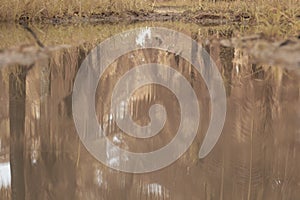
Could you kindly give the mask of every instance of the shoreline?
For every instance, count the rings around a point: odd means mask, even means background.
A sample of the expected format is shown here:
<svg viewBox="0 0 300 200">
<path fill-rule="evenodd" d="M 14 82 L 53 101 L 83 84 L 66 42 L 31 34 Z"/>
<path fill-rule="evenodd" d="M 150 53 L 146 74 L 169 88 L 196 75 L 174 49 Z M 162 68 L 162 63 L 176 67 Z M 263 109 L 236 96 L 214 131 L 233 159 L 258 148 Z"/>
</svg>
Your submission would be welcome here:
<svg viewBox="0 0 300 200">
<path fill-rule="evenodd" d="M 254 23 L 254 18 L 247 13 L 221 13 L 216 13 L 199 10 L 195 11 L 187 10 L 183 11 L 177 10 L 172 10 L 164 9 L 164 7 L 159 7 L 152 11 L 139 10 L 139 11 L 132 10 L 121 12 L 110 11 L 97 13 L 93 13 L 89 15 L 85 14 L 80 15 L 76 12 L 72 14 L 65 14 L 61 16 L 41 16 L 38 18 L 31 18 L 27 15 L 23 14 L 15 22 L 20 24 L 27 23 L 33 23 L 54 24 L 52 25 L 61 24 L 91 23 L 120 23 L 127 22 L 132 23 L 137 22 L 141 22 L 170 21 L 175 21 L 192 23 L 209 26 L 210 25 L 220 25 L 238 23 L 242 23 L 249 24 Z"/>
</svg>

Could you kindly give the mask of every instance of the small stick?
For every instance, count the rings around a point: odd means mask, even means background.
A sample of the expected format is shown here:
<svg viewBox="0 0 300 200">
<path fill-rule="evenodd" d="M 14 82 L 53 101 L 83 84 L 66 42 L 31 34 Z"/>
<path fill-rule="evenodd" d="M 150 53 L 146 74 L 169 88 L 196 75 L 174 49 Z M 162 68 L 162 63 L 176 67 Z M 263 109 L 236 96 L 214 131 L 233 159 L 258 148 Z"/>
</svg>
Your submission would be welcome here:
<svg viewBox="0 0 300 200">
<path fill-rule="evenodd" d="M 34 31 L 30 28 L 29 27 L 27 23 L 21 23 L 19 24 L 23 26 L 22 27 L 26 30 L 32 35 L 39 47 L 43 48 L 45 47 L 44 45 L 39 39 Z"/>
</svg>

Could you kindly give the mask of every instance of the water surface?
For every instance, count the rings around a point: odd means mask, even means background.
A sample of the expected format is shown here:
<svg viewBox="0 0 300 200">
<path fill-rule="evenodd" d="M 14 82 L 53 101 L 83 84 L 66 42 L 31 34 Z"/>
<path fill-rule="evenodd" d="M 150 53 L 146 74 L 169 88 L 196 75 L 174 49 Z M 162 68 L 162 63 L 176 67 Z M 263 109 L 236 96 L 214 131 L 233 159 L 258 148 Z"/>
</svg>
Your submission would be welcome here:
<svg viewBox="0 0 300 200">
<path fill-rule="evenodd" d="M 83 25 L 71 26 L 50 26 L 35 25 L 39 36 L 44 45 L 53 45 L 70 44 L 70 47 L 53 51 L 50 57 L 36 60 L 29 66 L 14 64 L 2 66 L 0 70 L 0 86 L 1 90 L 0 101 L 0 199 L 103 199 L 107 200 L 122 199 L 170 199 L 174 200 L 191 199 L 219 200 L 224 199 L 260 199 L 265 200 L 300 199 L 300 176 L 297 170 L 300 164 L 300 82 L 299 69 L 289 67 L 252 64 L 251 59 L 241 49 L 225 47 L 216 42 L 210 42 L 211 38 L 230 37 L 233 33 L 234 28 L 225 26 L 211 27 L 201 27 L 194 24 L 159 23 Z M 110 113 L 110 103 L 114 85 L 127 71 L 138 65 L 153 62 L 169 65 L 181 73 L 189 82 L 196 92 L 201 113 L 201 118 L 197 135 L 192 145 L 183 156 L 171 165 L 158 171 L 144 174 L 125 173 L 110 169 L 99 162 L 88 152 L 81 142 L 76 132 L 72 114 L 72 93 L 75 76 L 82 62 L 91 49 L 109 36 L 131 28 L 157 25 L 174 29 L 189 35 L 206 49 L 217 65 L 225 84 L 227 100 L 227 113 L 222 135 L 211 153 L 203 159 L 199 159 L 198 153 L 208 127 L 211 107 L 209 95 L 205 84 L 201 76 L 188 62 L 177 55 L 159 50 L 142 50 L 130 52 L 115 61 L 100 79 L 96 96 L 96 106 L 98 121 L 107 131 L 107 137 L 116 145 L 133 152 L 147 152 L 161 148 L 173 139 L 180 121 L 180 110 L 175 96 L 166 88 L 156 85 L 148 85 L 138 89 L 133 95 L 130 105 L 127 109 L 138 124 L 145 125 L 149 122 L 148 110 L 152 104 L 159 103 L 166 107 L 168 117 L 164 127 L 157 136 L 147 139 L 138 139 L 130 137 L 120 130 L 111 116 L 123 117 L 123 107 L 116 113 Z M 35 45 L 35 41 L 20 26 L 1 24 L 1 48 L 23 45 Z M 114 147 L 107 145 L 106 152 L 111 162 L 119 166 L 125 159 Z M 176 77 L 169 77 L 171 81 L 176 81 Z"/>
</svg>

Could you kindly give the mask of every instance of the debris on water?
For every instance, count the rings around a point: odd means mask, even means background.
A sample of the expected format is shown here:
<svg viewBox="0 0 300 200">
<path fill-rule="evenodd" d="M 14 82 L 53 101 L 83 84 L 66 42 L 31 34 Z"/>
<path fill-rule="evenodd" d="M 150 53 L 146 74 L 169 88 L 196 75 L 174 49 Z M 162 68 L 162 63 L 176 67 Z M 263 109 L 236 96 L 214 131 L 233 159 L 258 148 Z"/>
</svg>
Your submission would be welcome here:
<svg viewBox="0 0 300 200">
<path fill-rule="evenodd" d="M 0 67 L 10 65 L 12 64 L 29 65 L 33 64 L 35 61 L 43 59 L 48 58 L 51 52 L 70 47 L 70 45 L 62 45 L 50 47 L 40 48 L 36 46 L 32 45 L 24 45 L 16 47 L 15 47 L 3 50 L 0 51 Z"/>
<path fill-rule="evenodd" d="M 239 48 L 245 51 L 250 56 L 253 63 L 257 63 L 275 65 L 283 65 L 287 67 L 296 68 L 300 68 L 300 42 L 299 37 L 290 38 L 282 41 L 278 41 L 274 42 L 269 40 L 268 38 L 264 38 L 263 36 L 258 34 L 259 35 L 253 35 L 245 37 L 226 39 L 220 41 L 221 45 L 228 47 L 232 47 Z"/>
</svg>

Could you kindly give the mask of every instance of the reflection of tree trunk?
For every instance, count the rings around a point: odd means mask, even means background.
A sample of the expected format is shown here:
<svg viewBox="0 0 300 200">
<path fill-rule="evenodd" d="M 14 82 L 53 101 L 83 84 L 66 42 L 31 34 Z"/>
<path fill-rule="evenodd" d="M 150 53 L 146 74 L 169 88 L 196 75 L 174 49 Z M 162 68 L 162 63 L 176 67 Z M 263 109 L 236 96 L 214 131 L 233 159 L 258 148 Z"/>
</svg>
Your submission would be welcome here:
<svg viewBox="0 0 300 200">
<path fill-rule="evenodd" d="M 230 47 L 226 47 L 220 46 L 220 61 L 223 66 L 222 73 L 223 75 L 225 80 L 224 81 L 228 84 L 225 84 L 226 94 L 227 92 L 228 96 L 231 94 L 232 80 L 233 62 L 232 62 L 234 58 L 234 53 L 235 49 Z"/>
<path fill-rule="evenodd" d="M 23 154 L 24 146 L 24 134 L 25 112 L 25 91 L 26 87 L 25 86 L 26 74 L 24 69 L 21 65 L 21 67 L 17 67 L 16 71 L 11 73 L 9 77 L 9 105 L 10 127 L 10 158 L 11 172 L 11 176 L 12 188 L 11 186 L 12 194 L 12 200 L 20 200 L 25 199 L 25 193 L 24 170 L 24 158 Z"/>
</svg>

